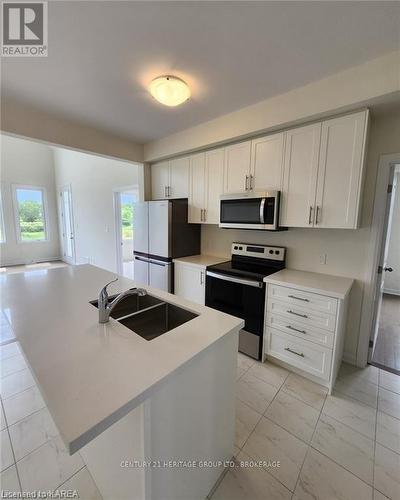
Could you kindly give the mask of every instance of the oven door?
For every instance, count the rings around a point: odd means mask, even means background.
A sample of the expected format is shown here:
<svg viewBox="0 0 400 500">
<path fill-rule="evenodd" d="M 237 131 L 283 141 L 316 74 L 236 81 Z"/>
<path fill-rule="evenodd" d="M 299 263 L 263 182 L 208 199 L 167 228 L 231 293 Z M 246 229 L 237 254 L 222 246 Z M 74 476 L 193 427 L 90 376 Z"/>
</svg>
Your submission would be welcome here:
<svg viewBox="0 0 400 500">
<path fill-rule="evenodd" d="M 251 229 L 274 230 L 278 230 L 279 210 L 279 192 L 276 191 L 263 193 L 263 196 L 248 196 L 236 198 L 231 195 L 226 195 L 221 197 L 220 206 L 220 227 L 227 228 L 240 228 Z"/>
<path fill-rule="evenodd" d="M 261 359 L 264 316 L 265 284 L 261 281 L 249 279 L 244 279 L 229 275 L 221 274 L 210 270 L 206 272 L 206 305 L 218 310 L 245 320 L 245 328 L 240 332 L 239 339 L 239 351 L 240 351 L 256 359 Z"/>
</svg>

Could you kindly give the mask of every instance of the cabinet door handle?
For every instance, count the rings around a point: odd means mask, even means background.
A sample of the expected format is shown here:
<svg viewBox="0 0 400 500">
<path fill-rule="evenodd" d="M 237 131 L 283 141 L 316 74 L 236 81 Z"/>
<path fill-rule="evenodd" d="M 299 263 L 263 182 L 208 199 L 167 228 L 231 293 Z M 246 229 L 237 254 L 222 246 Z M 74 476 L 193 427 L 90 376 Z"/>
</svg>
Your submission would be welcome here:
<svg viewBox="0 0 400 500">
<path fill-rule="evenodd" d="M 248 185 L 249 177 L 247 174 L 245 177 L 245 190 L 247 191 L 249 189 Z"/>
<path fill-rule="evenodd" d="M 317 205 L 316 210 L 315 223 L 316 225 L 320 222 L 319 217 L 320 211 L 320 207 L 318 206 Z"/>
<path fill-rule="evenodd" d="M 167 199 L 168 196 L 167 191 L 167 186 L 165 186 L 164 189 L 164 195 Z"/>
<path fill-rule="evenodd" d="M 204 210 L 205 209 L 201 209 L 201 222 L 205 221 L 204 220 L 203 214 Z"/>
<path fill-rule="evenodd" d="M 207 216 L 207 211 L 205 208 L 203 214 L 204 212 L 204 222 L 206 222 Z"/>
<path fill-rule="evenodd" d="M 288 347 L 286 347 L 285 350 L 290 352 L 291 353 L 299 356 L 304 358 L 305 357 L 303 353 L 299 353 L 293 350 Z"/>
<path fill-rule="evenodd" d="M 308 318 L 308 315 L 297 313 L 291 310 L 287 310 L 287 314 L 288 313 L 304 318 Z"/>
<path fill-rule="evenodd" d="M 250 174 L 250 178 L 249 176 L 250 181 L 249 186 L 250 190 L 252 190 L 254 186 L 253 185 L 253 179 L 254 179 L 253 175 Z"/>
<path fill-rule="evenodd" d="M 311 205 L 309 208 L 309 215 L 308 222 L 310 226 L 312 223 L 312 216 L 313 208 Z"/>
<path fill-rule="evenodd" d="M 289 298 L 291 298 L 302 301 L 307 302 L 309 302 L 309 299 L 295 296 L 293 295 L 288 295 Z"/>
<path fill-rule="evenodd" d="M 307 333 L 305 330 L 301 330 L 291 326 L 292 325 L 287 325 L 286 327 L 291 330 L 304 334 L 308 334 Z"/>
<path fill-rule="evenodd" d="M 203 285 L 204 283 L 204 274 L 202 270 L 200 273 L 200 284 Z"/>
<path fill-rule="evenodd" d="M 171 197 L 171 188 L 169 185 L 167 188 L 168 197 Z"/>
</svg>

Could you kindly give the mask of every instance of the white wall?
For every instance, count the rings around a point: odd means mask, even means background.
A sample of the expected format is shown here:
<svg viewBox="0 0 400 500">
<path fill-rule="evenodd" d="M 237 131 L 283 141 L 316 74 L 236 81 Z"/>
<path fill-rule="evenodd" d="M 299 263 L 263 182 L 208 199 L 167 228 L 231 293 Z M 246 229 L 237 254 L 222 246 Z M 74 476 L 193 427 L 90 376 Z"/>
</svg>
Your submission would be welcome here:
<svg viewBox="0 0 400 500">
<path fill-rule="evenodd" d="M 335 275 L 350 277 L 356 279 L 351 293 L 345 347 L 345 358 L 349 361 L 355 363 L 358 343 L 363 292 L 367 269 L 366 261 L 370 237 L 370 227 L 372 216 L 377 170 L 380 154 L 400 152 L 400 114 L 398 109 L 390 110 L 372 116 L 366 170 L 362 218 L 362 227 L 358 230 L 290 229 L 284 232 L 277 233 L 220 229 L 216 226 L 202 225 L 202 252 L 213 255 L 229 257 L 231 241 L 238 241 L 286 246 L 288 250 L 287 259 L 287 267 Z M 323 253 L 327 255 L 326 264 L 321 264 L 320 257 Z"/>
<path fill-rule="evenodd" d="M 3 135 L 0 136 L 1 146 L 1 186 L 6 238 L 6 242 L 1 245 L 1 266 L 10 265 L 57 259 L 60 255 L 59 236 L 58 232 L 53 151 L 47 146 L 30 141 Z M 49 226 L 48 231 L 49 242 L 17 242 L 12 196 L 12 184 L 16 184 L 46 187 Z"/>
<path fill-rule="evenodd" d="M 393 268 L 393 272 L 386 272 L 384 275 L 384 292 L 400 295 L 400 166 L 397 166 L 395 176 L 393 183 L 395 187 L 394 196 L 392 207 L 389 238 L 388 242 L 387 263 L 386 261 L 387 266 Z"/>
<path fill-rule="evenodd" d="M 400 60 L 400 51 L 396 51 L 320 80 L 225 115 L 166 137 L 145 144 L 144 151 L 145 161 L 152 161 L 215 145 L 264 132 L 286 127 L 350 109 L 356 109 L 390 94 L 400 92 L 399 68 Z"/>
<path fill-rule="evenodd" d="M 115 231 L 114 200 L 113 190 L 138 184 L 138 166 L 134 164 L 95 156 L 59 148 L 54 150 L 57 192 L 61 186 L 71 185 L 75 228 L 76 264 L 89 263 L 117 273 L 116 235 Z"/>
</svg>

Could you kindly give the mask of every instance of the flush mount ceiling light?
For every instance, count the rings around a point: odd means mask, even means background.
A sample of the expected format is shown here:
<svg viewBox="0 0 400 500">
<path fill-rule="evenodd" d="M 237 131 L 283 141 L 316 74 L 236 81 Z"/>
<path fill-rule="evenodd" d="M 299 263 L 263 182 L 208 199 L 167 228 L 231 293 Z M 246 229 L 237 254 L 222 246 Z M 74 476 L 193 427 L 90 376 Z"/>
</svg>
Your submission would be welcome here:
<svg viewBox="0 0 400 500">
<path fill-rule="evenodd" d="M 150 93 L 156 100 L 165 105 L 171 107 L 176 106 L 186 101 L 190 97 L 191 93 L 187 84 L 181 79 L 177 77 L 168 75 L 158 77 L 151 82 L 149 88 Z"/>
</svg>

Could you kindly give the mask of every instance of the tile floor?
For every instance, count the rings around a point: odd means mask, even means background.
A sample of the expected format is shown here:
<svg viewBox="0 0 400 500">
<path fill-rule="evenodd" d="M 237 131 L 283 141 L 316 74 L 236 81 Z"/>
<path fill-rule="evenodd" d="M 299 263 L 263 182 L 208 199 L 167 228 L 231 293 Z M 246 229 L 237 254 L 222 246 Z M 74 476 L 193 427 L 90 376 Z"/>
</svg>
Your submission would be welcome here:
<svg viewBox="0 0 400 500">
<path fill-rule="evenodd" d="M 238 464 L 222 476 L 212 495 L 212 500 L 258 499 L 329 500 L 368 500 L 400 499 L 400 378 L 371 366 L 362 371 L 343 363 L 334 395 L 328 396 L 324 388 L 271 363 L 262 364 L 239 354 L 238 359 L 235 454 Z M 82 500 L 102 499 L 99 492 L 79 453 L 69 457 L 17 343 L 11 342 L 0 347 L 1 363 L 1 430 L 1 489 L 16 491 L 76 489 Z M 251 464 L 239 466 L 246 461 Z"/>
</svg>

